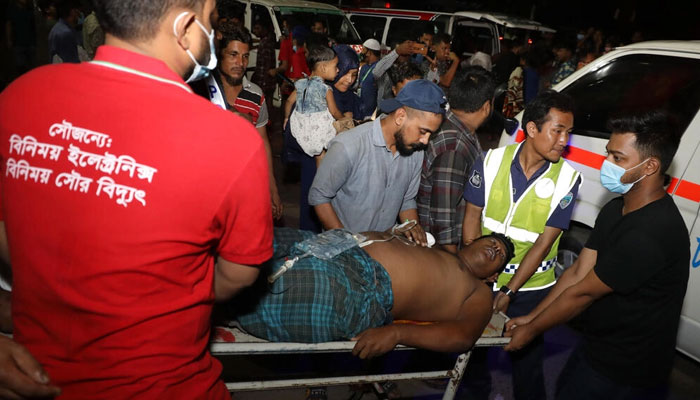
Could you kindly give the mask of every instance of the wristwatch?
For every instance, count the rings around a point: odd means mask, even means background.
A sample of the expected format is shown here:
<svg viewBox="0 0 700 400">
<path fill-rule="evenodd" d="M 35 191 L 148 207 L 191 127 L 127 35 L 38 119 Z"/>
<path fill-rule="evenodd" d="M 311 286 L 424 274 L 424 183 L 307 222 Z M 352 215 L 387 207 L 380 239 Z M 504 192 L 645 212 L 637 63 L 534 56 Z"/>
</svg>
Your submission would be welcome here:
<svg viewBox="0 0 700 400">
<path fill-rule="evenodd" d="M 509 288 L 505 285 L 504 285 L 500 287 L 500 292 L 502 292 L 508 296 L 509 297 L 511 301 L 515 298 L 516 292 L 514 292 Z"/>
</svg>

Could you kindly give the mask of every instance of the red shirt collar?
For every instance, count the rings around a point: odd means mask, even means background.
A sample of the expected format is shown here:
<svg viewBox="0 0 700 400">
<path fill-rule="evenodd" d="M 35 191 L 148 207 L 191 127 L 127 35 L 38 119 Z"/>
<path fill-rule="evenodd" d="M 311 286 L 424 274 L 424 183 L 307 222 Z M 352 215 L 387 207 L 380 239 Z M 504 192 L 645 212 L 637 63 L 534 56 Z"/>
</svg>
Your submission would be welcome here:
<svg viewBox="0 0 700 400">
<path fill-rule="evenodd" d="M 107 45 L 103 45 L 98 48 L 94 59 L 98 61 L 103 61 L 112 63 L 150 74 L 186 85 L 183 79 L 166 65 L 162 60 L 134 52 L 121 48 Z"/>
</svg>

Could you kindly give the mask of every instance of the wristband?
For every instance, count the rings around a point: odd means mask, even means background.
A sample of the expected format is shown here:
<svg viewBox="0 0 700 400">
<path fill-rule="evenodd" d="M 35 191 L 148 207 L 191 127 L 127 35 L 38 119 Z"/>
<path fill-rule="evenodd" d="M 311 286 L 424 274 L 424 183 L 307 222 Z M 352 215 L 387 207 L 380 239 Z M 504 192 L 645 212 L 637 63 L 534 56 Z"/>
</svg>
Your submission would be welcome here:
<svg viewBox="0 0 700 400">
<path fill-rule="evenodd" d="M 504 285 L 500 287 L 500 292 L 502 292 L 509 297 L 511 301 L 514 300 L 516 293 L 517 292 L 514 292 L 509 288 L 505 285 Z"/>
</svg>

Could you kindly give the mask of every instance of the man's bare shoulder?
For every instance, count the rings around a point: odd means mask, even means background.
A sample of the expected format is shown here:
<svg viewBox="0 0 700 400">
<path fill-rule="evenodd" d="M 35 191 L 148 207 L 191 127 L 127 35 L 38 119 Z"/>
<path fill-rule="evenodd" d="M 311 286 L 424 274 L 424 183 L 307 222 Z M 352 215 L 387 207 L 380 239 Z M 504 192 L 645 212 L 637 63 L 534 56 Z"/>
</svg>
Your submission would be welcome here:
<svg viewBox="0 0 700 400">
<path fill-rule="evenodd" d="M 466 296 L 465 301 L 465 305 L 469 300 L 469 302 L 478 303 L 486 302 L 490 304 L 492 303 L 493 294 L 491 288 L 486 284 L 477 278 L 472 276 L 473 290 Z"/>
</svg>

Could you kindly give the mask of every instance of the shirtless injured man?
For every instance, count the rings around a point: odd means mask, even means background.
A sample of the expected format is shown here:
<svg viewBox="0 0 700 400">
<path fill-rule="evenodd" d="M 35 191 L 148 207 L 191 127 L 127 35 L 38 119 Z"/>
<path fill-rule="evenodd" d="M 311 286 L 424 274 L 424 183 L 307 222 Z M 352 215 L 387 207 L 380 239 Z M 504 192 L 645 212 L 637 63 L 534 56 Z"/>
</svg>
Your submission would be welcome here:
<svg viewBox="0 0 700 400">
<path fill-rule="evenodd" d="M 275 231 L 274 254 L 267 271 L 261 271 L 261 276 L 274 278 L 263 279 L 227 306 L 244 330 L 251 334 L 270 341 L 314 343 L 341 340 L 357 340 L 353 353 L 361 358 L 370 358 L 389 352 L 398 344 L 443 352 L 462 352 L 471 348 L 486 327 L 492 312 L 492 292 L 485 282 L 499 273 L 513 255 L 513 243 L 500 233 L 481 237 L 455 255 L 438 249 L 418 246 L 401 236 L 383 232 L 371 232 L 354 235 L 346 231 L 322 233 L 320 243 L 314 233 L 278 227 Z M 330 233 L 354 238 L 355 242 L 340 244 L 341 254 L 328 253 L 328 241 L 322 237 Z M 425 324 L 394 323 L 393 320 L 429 321 Z"/>
</svg>

